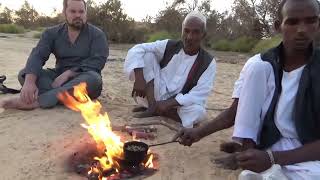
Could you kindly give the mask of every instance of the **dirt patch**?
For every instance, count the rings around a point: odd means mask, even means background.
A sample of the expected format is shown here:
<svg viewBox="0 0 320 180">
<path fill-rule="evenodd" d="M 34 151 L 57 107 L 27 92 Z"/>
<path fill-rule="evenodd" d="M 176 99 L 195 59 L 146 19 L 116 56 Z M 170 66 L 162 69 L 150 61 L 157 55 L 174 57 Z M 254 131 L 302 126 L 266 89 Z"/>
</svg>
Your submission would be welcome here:
<svg viewBox="0 0 320 180">
<path fill-rule="evenodd" d="M 0 113 L 0 159 L 1 179 L 6 180 L 43 179 L 49 180 L 82 179 L 69 171 L 65 166 L 66 160 L 75 152 L 80 144 L 88 143 L 87 131 L 80 126 L 84 121 L 78 113 L 67 110 L 63 106 L 48 110 L 38 110 L 25 112 L 12 110 Z M 173 144 L 152 148 L 159 156 L 160 169 L 154 176 L 145 179 L 160 180 L 216 179 L 236 179 L 239 171 L 230 171 L 217 168 L 209 159 L 223 154 L 219 151 L 219 144 L 223 141 L 228 141 L 233 129 L 228 129 L 205 138 L 191 147 L 184 147 L 178 144 Z M 141 121 L 132 117 L 131 110 L 134 104 L 130 96 L 132 85 L 125 77 L 123 73 L 123 61 L 127 51 L 132 45 L 111 45 L 110 59 L 102 73 L 103 74 L 104 88 L 102 95 L 99 99 L 102 103 L 104 108 L 109 114 L 112 124 L 122 124 Z M 214 91 L 208 102 L 208 119 L 212 119 L 223 109 L 229 106 L 231 102 L 231 95 L 234 81 L 236 80 L 243 65 L 248 56 L 236 53 L 215 52 L 218 64 Z M 8 38 L 0 38 L 0 73 L 7 75 L 6 85 L 15 88 L 20 88 L 17 78 L 18 71 L 23 68 L 29 54 L 36 43 L 36 39 L 11 36 Z M 166 141 L 172 138 L 175 131 L 159 126 L 156 139 L 147 143 L 152 144 Z M 46 66 L 53 67 L 55 60 L 51 57 Z M 149 118 L 142 121 L 159 120 L 167 120 L 162 118 Z M 0 99 L 6 98 L 11 95 L 0 95 Z"/>
</svg>

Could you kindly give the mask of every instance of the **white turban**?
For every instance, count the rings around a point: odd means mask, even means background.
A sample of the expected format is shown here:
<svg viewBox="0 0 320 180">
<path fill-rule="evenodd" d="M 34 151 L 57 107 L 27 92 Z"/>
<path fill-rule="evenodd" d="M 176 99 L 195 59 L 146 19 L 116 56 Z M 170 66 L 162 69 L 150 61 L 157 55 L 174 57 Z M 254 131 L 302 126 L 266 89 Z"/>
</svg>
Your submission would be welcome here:
<svg viewBox="0 0 320 180">
<path fill-rule="evenodd" d="M 206 30 L 206 17 L 201 13 L 197 11 L 191 11 L 185 18 L 183 22 L 183 26 L 189 19 L 195 18 L 199 19 L 204 25 L 204 30 Z"/>
</svg>

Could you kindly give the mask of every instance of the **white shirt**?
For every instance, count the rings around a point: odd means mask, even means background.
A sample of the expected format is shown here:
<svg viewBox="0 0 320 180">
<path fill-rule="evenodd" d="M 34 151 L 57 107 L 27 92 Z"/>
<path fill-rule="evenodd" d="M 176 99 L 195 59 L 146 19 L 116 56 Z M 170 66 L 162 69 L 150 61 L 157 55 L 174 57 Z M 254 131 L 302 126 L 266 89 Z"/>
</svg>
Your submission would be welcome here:
<svg viewBox="0 0 320 180">
<path fill-rule="evenodd" d="M 214 58 L 208 67 L 204 72 L 199 79 L 197 84 L 189 93 L 185 94 L 180 93 L 183 87 L 186 82 L 189 72 L 196 59 L 198 54 L 191 56 L 185 53 L 182 48 L 179 53 L 174 55 L 171 60 L 165 68 L 161 69 L 159 77 L 154 77 L 160 79 L 160 83 L 159 88 L 160 99 L 163 100 L 176 95 L 176 99 L 179 104 L 183 106 L 186 106 L 194 104 L 204 105 L 213 87 L 214 79 L 215 78 L 216 64 Z M 152 52 L 156 57 L 157 62 L 161 63 L 160 62 L 163 58 L 166 47 L 168 40 L 164 40 L 151 43 L 138 44 L 128 51 L 124 66 L 124 71 L 130 80 L 134 80 L 134 69 L 139 68 L 145 67 L 144 55 L 148 52 Z"/>
<path fill-rule="evenodd" d="M 260 55 L 256 55 L 248 60 L 248 61 L 241 72 L 239 78 L 235 84 L 233 95 L 233 98 L 239 98 L 239 102 L 233 136 L 234 140 L 239 140 L 239 138 L 249 138 L 254 140 L 258 143 L 258 136 L 260 133 L 262 123 L 272 100 L 275 88 L 274 72 L 270 63 L 262 61 Z M 270 148 L 273 151 L 285 151 L 295 149 L 302 146 L 301 142 L 299 141 L 293 117 L 293 113 L 296 96 L 298 89 L 300 80 L 304 67 L 303 66 L 290 72 L 283 72 L 282 82 L 281 80 L 282 90 L 275 111 L 274 120 L 276 125 L 280 132 L 282 137 Z M 284 166 L 281 168 L 289 178 L 295 180 L 315 180 L 320 178 L 320 161 L 310 161 Z"/>
<path fill-rule="evenodd" d="M 243 107 L 238 110 L 236 117 L 236 119 L 247 119 L 247 122 L 253 122 L 255 123 L 250 125 L 252 134 L 248 131 L 248 136 L 256 136 L 252 139 L 258 143 L 258 136 L 261 129 L 261 125 L 269 108 L 275 89 L 275 81 L 273 69 L 270 63 L 262 61 L 259 54 L 248 60 L 240 74 L 239 78 L 235 84 L 233 95 L 233 98 L 239 98 L 239 107 Z M 288 138 L 298 139 L 298 137 L 293 118 L 293 111 L 295 102 L 295 98 L 297 93 L 301 76 L 304 66 L 303 66 L 290 72 L 283 71 L 283 75 L 281 83 L 282 89 L 275 111 L 274 120 L 277 127 L 283 137 Z M 244 97 L 247 93 L 250 96 L 242 98 L 242 90 L 247 92 L 243 93 Z M 253 74 L 252 72 L 258 72 Z M 254 113 L 255 111 L 259 113 Z M 244 137 L 249 138 L 251 137 Z"/>
</svg>

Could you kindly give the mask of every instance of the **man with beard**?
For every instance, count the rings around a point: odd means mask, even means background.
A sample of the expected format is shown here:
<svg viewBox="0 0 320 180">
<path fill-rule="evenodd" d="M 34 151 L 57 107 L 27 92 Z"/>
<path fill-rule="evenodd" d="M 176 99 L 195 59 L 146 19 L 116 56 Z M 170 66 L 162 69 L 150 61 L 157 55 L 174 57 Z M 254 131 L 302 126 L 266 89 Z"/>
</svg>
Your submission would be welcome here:
<svg viewBox="0 0 320 180">
<path fill-rule="evenodd" d="M 129 79 L 135 81 L 133 88 L 132 95 L 141 107 L 134 108 L 134 111 L 145 111 L 134 116 L 140 118 L 154 116 L 165 116 L 181 122 L 184 127 L 191 127 L 196 123 L 204 118 L 205 114 L 205 103 L 213 87 L 216 66 L 215 61 L 212 56 L 201 47 L 201 42 L 204 38 L 206 33 L 206 18 L 201 14 L 197 12 L 192 12 L 187 15 L 182 24 L 182 41 L 166 40 L 158 41 L 151 43 L 146 43 L 137 45 L 130 49 L 125 61 L 124 70 Z"/>
<path fill-rule="evenodd" d="M 58 103 L 57 94 L 60 92 L 69 90 L 81 82 L 86 82 L 88 94 L 92 98 L 96 98 L 100 95 L 102 88 L 102 83 L 101 70 L 104 68 L 108 54 L 108 48 L 106 36 L 101 30 L 94 26 L 87 23 L 87 12 L 85 0 L 63 0 L 63 11 L 66 22 L 50 28 L 44 31 L 37 45 L 32 51 L 27 61 L 25 68 L 19 72 L 18 79 L 22 86 L 20 97 L 10 99 L 4 101 L 0 104 L 4 109 L 11 108 L 25 110 L 29 110 L 37 108 L 48 108 L 53 107 Z M 56 60 L 56 64 L 54 69 L 42 69 L 52 52 L 55 56 Z"/>
</svg>

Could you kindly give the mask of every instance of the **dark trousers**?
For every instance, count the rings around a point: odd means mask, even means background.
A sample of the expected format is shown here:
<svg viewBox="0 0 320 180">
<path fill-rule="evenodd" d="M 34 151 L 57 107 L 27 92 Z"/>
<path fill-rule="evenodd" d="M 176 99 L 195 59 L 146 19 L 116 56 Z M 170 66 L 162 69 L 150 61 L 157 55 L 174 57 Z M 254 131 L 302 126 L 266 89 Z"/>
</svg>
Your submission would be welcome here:
<svg viewBox="0 0 320 180">
<path fill-rule="evenodd" d="M 59 101 L 57 97 L 57 94 L 64 91 L 68 91 L 73 89 L 73 86 L 77 85 L 82 82 L 87 82 L 87 88 L 88 94 L 90 98 L 95 99 L 99 97 L 101 93 L 102 89 L 102 79 L 100 74 L 94 71 L 82 72 L 77 75 L 73 78 L 68 81 L 60 87 L 56 88 L 52 88 L 51 84 L 52 84 L 55 79 L 59 74 L 55 70 L 49 69 L 43 69 L 40 74 L 37 78 L 36 84 L 39 90 L 39 94 L 38 101 L 41 108 L 51 108 L 58 104 Z M 18 79 L 21 85 L 23 85 L 25 80 L 24 75 L 25 77 L 24 69 L 19 72 Z"/>
</svg>

